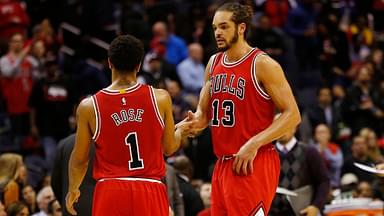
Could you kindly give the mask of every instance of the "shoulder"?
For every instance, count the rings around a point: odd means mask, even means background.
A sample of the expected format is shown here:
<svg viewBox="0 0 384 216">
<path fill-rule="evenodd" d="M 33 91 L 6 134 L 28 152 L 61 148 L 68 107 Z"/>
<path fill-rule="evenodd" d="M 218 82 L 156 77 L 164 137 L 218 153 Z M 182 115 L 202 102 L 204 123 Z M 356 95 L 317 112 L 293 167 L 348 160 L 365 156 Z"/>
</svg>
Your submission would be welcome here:
<svg viewBox="0 0 384 216">
<path fill-rule="evenodd" d="M 311 161 L 315 158 L 320 158 L 321 156 L 320 152 L 317 149 L 314 145 L 306 145 L 305 148 L 305 152 L 307 159 Z"/>
<path fill-rule="evenodd" d="M 75 140 L 76 134 L 72 134 L 68 136 L 69 137 L 63 138 L 63 139 L 59 141 L 58 145 L 57 149 L 58 147 L 58 150 L 62 149 L 66 147 L 70 147 L 68 146 L 72 145 L 72 147 L 75 142 Z"/>
<path fill-rule="evenodd" d="M 336 154 L 338 152 L 339 152 L 340 149 L 339 146 L 333 143 L 329 143 L 327 146 L 331 153 Z"/>
<path fill-rule="evenodd" d="M 93 100 L 91 96 L 90 96 L 83 99 L 78 106 L 77 111 L 78 115 L 79 114 L 89 115 L 90 113 L 94 113 L 94 109 Z"/>
<path fill-rule="evenodd" d="M 216 63 L 220 58 L 222 56 L 223 52 L 220 52 L 213 54 L 210 58 L 207 64 L 207 68 L 209 68 L 213 65 L 216 64 Z"/>
<path fill-rule="evenodd" d="M 266 69 L 281 68 L 278 62 L 277 62 L 269 56 L 265 54 L 258 54 L 258 55 L 256 59 L 255 63 L 258 69 Z"/>
<path fill-rule="evenodd" d="M 82 100 L 81 101 L 79 105 L 79 109 L 80 107 L 83 108 L 93 107 L 93 100 L 91 96 L 87 97 Z"/>
<path fill-rule="evenodd" d="M 173 34 L 169 36 L 169 40 L 174 43 L 181 45 L 185 45 L 185 43 L 183 39 Z"/>
<path fill-rule="evenodd" d="M 154 93 L 157 101 L 161 104 L 171 100 L 171 98 L 169 94 L 166 90 L 162 89 L 160 89 L 152 88 L 154 89 Z"/>
<path fill-rule="evenodd" d="M 185 59 L 179 63 L 176 67 L 177 69 L 184 68 L 182 69 L 187 69 L 191 66 L 192 62 L 190 58 L 187 58 Z"/>
</svg>

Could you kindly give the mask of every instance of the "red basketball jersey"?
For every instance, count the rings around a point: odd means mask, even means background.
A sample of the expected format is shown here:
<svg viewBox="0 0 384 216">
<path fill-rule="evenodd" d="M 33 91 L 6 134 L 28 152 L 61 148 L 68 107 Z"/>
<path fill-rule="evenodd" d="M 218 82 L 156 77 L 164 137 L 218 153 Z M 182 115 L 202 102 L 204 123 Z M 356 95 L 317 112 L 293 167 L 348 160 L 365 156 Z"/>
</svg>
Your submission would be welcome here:
<svg viewBox="0 0 384 216">
<path fill-rule="evenodd" d="M 229 64 L 226 59 L 227 57 L 225 53 L 219 53 L 214 56 L 214 60 L 210 69 L 211 74 L 210 78 L 211 84 L 211 119 L 212 139 L 214 146 L 214 151 L 217 157 L 232 155 L 238 152 L 241 146 L 247 142 L 252 137 L 265 129 L 272 123 L 274 115 L 274 104 L 269 96 L 260 86 L 257 80 L 257 70 L 255 62 L 258 56 L 265 53 L 255 47 L 251 51 L 238 61 Z"/>
<path fill-rule="evenodd" d="M 165 169 L 162 146 L 162 139 L 164 124 L 159 112 L 152 87 L 140 84 L 136 85 L 127 89 L 118 91 L 114 91 L 103 89 L 93 96 L 97 124 L 93 138 L 95 141 L 96 151 L 93 174 L 95 179 L 121 177 L 137 177 L 159 179 L 165 175 Z"/>
</svg>

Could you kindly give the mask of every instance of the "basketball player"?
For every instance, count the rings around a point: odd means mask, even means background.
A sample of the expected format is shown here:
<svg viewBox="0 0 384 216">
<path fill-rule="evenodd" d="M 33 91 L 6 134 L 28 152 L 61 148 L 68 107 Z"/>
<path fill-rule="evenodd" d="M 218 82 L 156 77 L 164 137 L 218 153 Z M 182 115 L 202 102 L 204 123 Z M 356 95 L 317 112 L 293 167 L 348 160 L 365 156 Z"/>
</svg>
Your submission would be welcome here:
<svg viewBox="0 0 384 216">
<path fill-rule="evenodd" d="M 290 87 L 279 64 L 257 48 L 250 47 L 245 39 L 246 32 L 250 27 L 252 11 L 249 7 L 236 3 L 227 3 L 218 8 L 213 18 L 213 28 L 219 52 L 211 57 L 206 69 L 206 83 L 201 91 L 199 104 L 196 113 L 190 112 L 185 121 L 194 122 L 194 129 L 189 132 L 193 135 L 206 127 L 211 119 L 212 138 L 214 151 L 218 158 L 212 179 L 212 216 L 228 215 L 232 216 L 257 215 L 267 215 L 278 184 L 280 168 L 279 156 L 271 142 L 280 137 L 297 126 L 300 121 L 300 114 Z M 280 117 L 274 121 L 275 106 L 282 113 Z"/>
<path fill-rule="evenodd" d="M 139 84 L 136 80 L 136 75 L 140 67 L 144 52 L 142 43 L 131 35 L 120 36 L 113 40 L 110 46 L 108 56 L 109 66 L 112 71 L 112 84 L 89 98 L 83 100 L 77 110 L 77 127 L 76 142 L 69 163 L 69 187 L 66 202 L 67 209 L 72 214 L 76 214 L 73 205 L 78 199 L 80 195 L 79 188 L 86 172 L 88 161 L 88 154 L 92 138 L 95 142 L 95 158 L 93 174 L 97 182 L 94 193 L 92 215 L 112 215 L 116 216 L 123 215 L 158 215 L 163 216 L 168 215 L 169 211 L 165 185 L 159 181 L 165 174 L 165 166 L 162 154 L 170 155 L 179 148 L 184 129 L 187 124 L 181 123 L 176 131 L 173 120 L 171 98 L 165 90 L 154 89 L 150 86 Z"/>
</svg>

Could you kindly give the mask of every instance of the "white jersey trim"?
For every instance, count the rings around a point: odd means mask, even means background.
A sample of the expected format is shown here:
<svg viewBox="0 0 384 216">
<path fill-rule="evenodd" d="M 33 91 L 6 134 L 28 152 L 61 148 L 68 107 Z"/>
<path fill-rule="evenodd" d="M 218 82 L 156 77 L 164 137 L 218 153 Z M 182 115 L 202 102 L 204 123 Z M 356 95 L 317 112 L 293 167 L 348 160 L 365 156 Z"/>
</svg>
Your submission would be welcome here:
<svg viewBox="0 0 384 216">
<path fill-rule="evenodd" d="M 114 178 L 104 178 L 97 180 L 101 182 L 111 180 L 116 180 L 133 181 L 143 181 L 156 183 L 163 184 L 160 180 L 153 179 L 147 178 L 143 178 L 127 177 L 118 177 Z"/>
<path fill-rule="evenodd" d="M 100 133 L 101 127 L 101 120 L 99 108 L 96 97 L 94 94 L 92 97 L 92 101 L 94 109 L 96 121 L 96 125 L 94 134 L 92 138 L 95 142 L 98 138 Z"/>
<path fill-rule="evenodd" d="M 151 99 L 153 106 L 155 112 L 158 120 L 162 128 L 166 127 L 165 126 L 164 121 L 161 116 L 160 113 L 157 103 L 157 100 L 155 96 L 154 90 L 152 86 L 149 86 L 150 90 Z"/>
<path fill-rule="evenodd" d="M 261 97 L 262 96 L 264 99 L 268 100 L 272 99 L 271 98 L 261 87 L 259 84 L 258 80 L 257 82 L 256 71 L 256 63 L 257 57 L 261 55 L 266 55 L 262 53 L 260 54 L 255 55 L 253 60 L 252 63 L 251 75 L 253 83 L 255 88 Z"/>
<path fill-rule="evenodd" d="M 135 91 L 140 88 L 142 84 L 141 84 L 137 82 L 136 84 L 128 88 L 120 90 L 114 90 L 106 88 L 101 90 L 104 93 L 110 95 L 118 95 L 122 93 L 130 93 Z"/>
<path fill-rule="evenodd" d="M 226 51 L 223 55 L 222 60 L 222 65 L 226 67 L 234 67 L 239 65 L 240 64 L 250 56 L 253 51 L 257 50 L 257 48 L 252 48 L 250 51 L 241 58 L 238 60 L 234 62 L 227 62 L 227 56 Z"/>
<path fill-rule="evenodd" d="M 209 70 L 210 76 L 213 72 L 213 68 L 217 60 L 217 55 L 219 54 L 215 54 L 210 58 L 213 58 L 213 62 L 212 60 Z"/>
</svg>

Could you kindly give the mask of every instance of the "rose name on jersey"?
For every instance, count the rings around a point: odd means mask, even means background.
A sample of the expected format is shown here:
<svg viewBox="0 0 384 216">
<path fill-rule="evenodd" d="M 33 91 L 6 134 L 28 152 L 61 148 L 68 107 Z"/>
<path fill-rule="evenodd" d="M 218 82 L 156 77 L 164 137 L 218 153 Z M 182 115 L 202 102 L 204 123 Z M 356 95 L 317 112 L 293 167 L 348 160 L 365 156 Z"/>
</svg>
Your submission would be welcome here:
<svg viewBox="0 0 384 216">
<path fill-rule="evenodd" d="M 144 112 L 144 110 L 142 109 L 131 109 L 133 108 L 125 110 L 124 109 L 119 112 L 116 112 L 111 115 L 111 117 L 116 125 L 117 126 L 119 126 L 124 123 L 131 122 L 142 122 L 142 116 Z"/>
<path fill-rule="evenodd" d="M 240 77 L 236 77 L 236 74 L 231 74 L 228 78 L 228 74 L 217 74 L 212 77 L 211 78 L 211 90 L 213 94 L 220 93 L 226 93 L 237 96 L 240 100 L 244 100 L 245 91 L 245 87 L 246 81 L 244 78 Z"/>
</svg>

